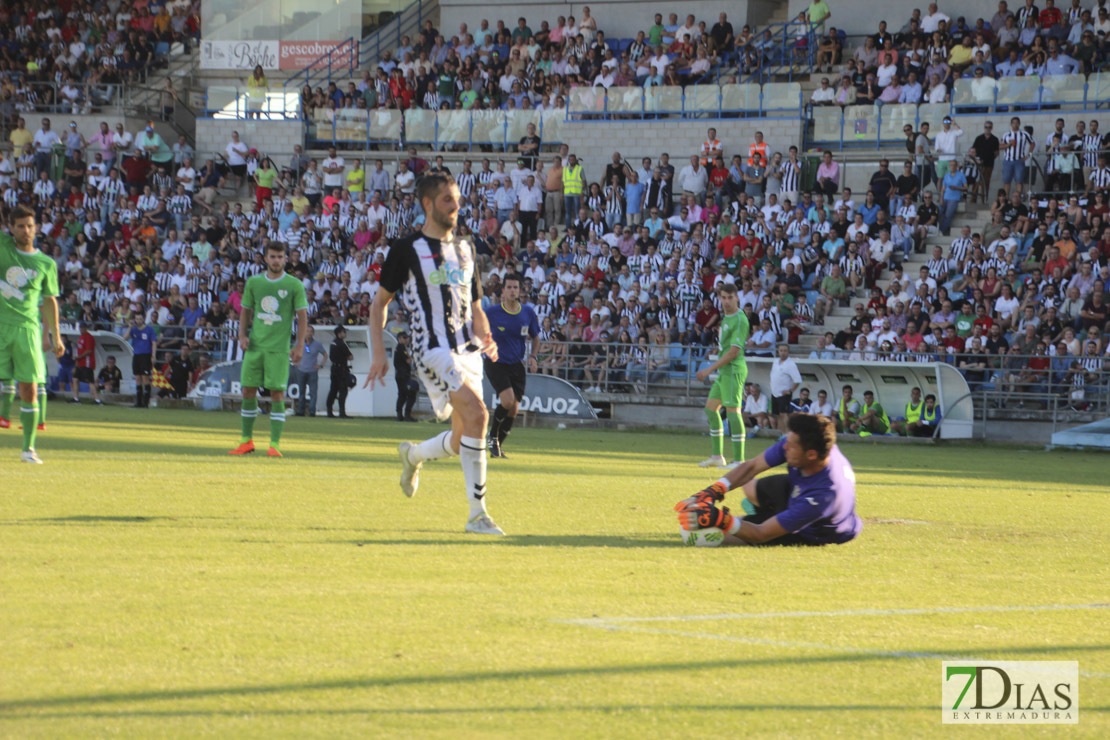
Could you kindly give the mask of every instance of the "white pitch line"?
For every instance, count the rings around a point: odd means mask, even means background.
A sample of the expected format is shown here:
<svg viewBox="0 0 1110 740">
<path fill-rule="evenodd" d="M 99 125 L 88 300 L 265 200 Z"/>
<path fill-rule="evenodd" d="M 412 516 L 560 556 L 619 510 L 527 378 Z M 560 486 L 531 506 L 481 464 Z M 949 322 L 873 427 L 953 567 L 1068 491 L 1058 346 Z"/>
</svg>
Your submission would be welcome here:
<svg viewBox="0 0 1110 740">
<path fill-rule="evenodd" d="M 1024 612 L 1110 609 L 1110 603 L 1090 603 L 1085 604 L 1028 605 L 889 609 L 874 609 L 748 613 L 732 613 L 701 615 L 682 615 L 651 617 L 598 617 L 581 619 L 555 620 L 560 623 L 587 626 L 596 626 L 639 623 L 713 621 L 779 618 L 799 618 L 853 616 L 878 616 L 1001 612 Z"/>
<path fill-rule="evenodd" d="M 629 632 L 641 634 L 653 634 L 722 641 L 775 647 L 820 650 L 842 653 L 906 659 L 976 660 L 981 658 L 966 655 L 910 651 L 899 651 L 798 641 L 783 641 L 764 638 L 726 635 L 711 633 L 630 626 L 622 624 L 605 624 L 599 623 L 585 624 L 578 625 L 615 632 Z M 1097 678 L 1110 678 L 1110 673 L 1080 671 L 1082 676 Z"/>
</svg>

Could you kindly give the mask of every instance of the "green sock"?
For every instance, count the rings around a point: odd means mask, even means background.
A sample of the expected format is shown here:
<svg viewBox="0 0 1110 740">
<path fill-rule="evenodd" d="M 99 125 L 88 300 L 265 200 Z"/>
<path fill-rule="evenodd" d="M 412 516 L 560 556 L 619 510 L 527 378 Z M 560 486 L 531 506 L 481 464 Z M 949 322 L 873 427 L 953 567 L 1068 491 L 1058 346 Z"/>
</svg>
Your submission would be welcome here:
<svg viewBox="0 0 1110 740">
<path fill-rule="evenodd" d="M 282 433 L 285 423 L 285 405 L 283 401 L 272 402 L 270 414 L 270 445 L 278 450 Z"/>
<path fill-rule="evenodd" d="M 715 456 L 723 456 L 724 446 L 724 433 L 723 424 L 720 415 L 719 410 L 712 410 L 706 409 L 705 412 L 709 423 L 713 454 Z"/>
<path fill-rule="evenodd" d="M 253 427 L 258 414 L 258 402 L 256 398 L 251 399 L 243 399 L 241 409 L 242 434 L 240 444 L 251 441 L 253 434 Z"/>
<path fill-rule="evenodd" d="M 36 432 L 36 421 L 38 413 L 38 407 L 33 403 L 29 406 L 21 403 L 20 419 L 23 426 L 23 433 L 24 451 L 34 448 Z"/>
<path fill-rule="evenodd" d="M 0 418 L 11 420 L 11 411 L 15 396 L 15 384 L 13 380 L 2 380 L 2 390 L 0 390 Z"/>
<path fill-rule="evenodd" d="M 729 411 L 727 415 L 729 422 L 733 452 L 733 460 L 742 463 L 745 459 L 746 431 L 742 417 L 738 412 Z"/>
<path fill-rule="evenodd" d="M 45 386 L 39 383 L 37 391 L 38 393 L 38 405 L 39 409 L 38 416 L 38 425 L 45 425 L 47 413 L 47 392 Z"/>
</svg>

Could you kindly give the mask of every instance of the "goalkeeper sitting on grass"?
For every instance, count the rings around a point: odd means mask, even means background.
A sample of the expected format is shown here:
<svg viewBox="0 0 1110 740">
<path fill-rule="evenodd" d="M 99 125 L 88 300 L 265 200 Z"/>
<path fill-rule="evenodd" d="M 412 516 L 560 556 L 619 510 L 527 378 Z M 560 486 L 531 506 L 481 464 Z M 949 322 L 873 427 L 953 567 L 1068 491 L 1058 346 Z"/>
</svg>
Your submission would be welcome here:
<svg viewBox="0 0 1110 740">
<path fill-rule="evenodd" d="M 797 413 L 789 416 L 786 435 L 761 455 L 743 463 L 700 492 L 675 505 L 680 525 L 686 530 L 717 528 L 726 533 L 722 545 L 810 545 L 841 544 L 858 537 L 863 523 L 855 511 L 855 478 L 852 466 L 836 446 L 836 426 L 829 417 Z M 721 504 L 727 492 L 740 487 L 755 513 L 746 516 L 734 516 Z M 755 479 L 757 474 L 783 464 L 787 464 L 787 473 Z"/>
</svg>

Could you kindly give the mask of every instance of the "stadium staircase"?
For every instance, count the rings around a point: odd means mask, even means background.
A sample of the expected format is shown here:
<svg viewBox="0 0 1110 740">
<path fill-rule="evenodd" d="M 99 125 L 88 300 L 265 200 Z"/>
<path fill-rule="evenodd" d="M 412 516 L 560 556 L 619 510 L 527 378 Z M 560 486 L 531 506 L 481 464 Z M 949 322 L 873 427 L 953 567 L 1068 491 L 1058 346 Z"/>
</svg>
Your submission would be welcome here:
<svg viewBox="0 0 1110 740">
<path fill-rule="evenodd" d="M 765 62 L 762 67 L 741 76 L 740 83 L 793 82 L 808 78 L 813 72 L 816 59 L 816 48 L 821 29 L 811 29 L 806 21 L 796 21 L 797 13 L 792 15 L 787 2 L 762 2 L 749 3 L 748 25 L 752 26 L 754 39 L 762 39 L 769 30 L 772 40 L 765 53 Z M 800 36 L 805 38 L 805 46 L 797 46 Z"/>
<path fill-rule="evenodd" d="M 167 57 L 167 67 L 149 67 L 146 81 L 138 85 L 130 85 L 124 88 L 123 109 L 126 116 L 139 122 L 152 121 L 156 131 L 169 145 L 175 143 L 180 135 L 185 135 L 188 142 L 195 146 L 196 113 L 192 104 L 190 92 L 199 64 L 199 52 L 186 54 L 182 44 L 174 43 Z M 175 106 L 175 114 L 164 120 L 161 108 L 161 100 L 167 79 L 172 79 L 178 96 Z"/>
<path fill-rule="evenodd" d="M 956 237 L 964 225 L 970 226 L 973 232 L 981 232 L 990 221 L 990 204 L 978 204 L 971 205 L 964 203 L 960 207 L 952 224 L 949 237 L 944 237 L 938 233 L 927 237 L 925 241 L 925 252 L 921 254 L 912 253 L 907 255 L 902 264 L 904 275 L 916 280 L 920 267 L 927 265 L 934 246 L 941 246 L 946 257 L 951 243 Z M 824 327 L 814 327 L 811 333 L 800 335 L 796 352 L 806 354 L 816 346 L 816 338 L 830 331 L 836 333 L 847 328 L 854 313 L 850 306 L 858 302 L 866 303 L 869 299 L 869 291 L 862 291 L 859 296 L 851 301 L 849 308 L 837 307 L 832 315 L 826 317 Z M 891 279 L 891 270 L 884 270 L 879 283 L 884 284 Z M 901 155 L 891 153 L 891 159 L 905 156 L 904 150 Z"/>
<path fill-rule="evenodd" d="M 439 0 L 416 0 L 395 15 L 384 12 L 377 17 L 378 27 L 361 39 L 350 37 L 306 67 L 304 71 L 288 78 L 284 83 L 286 90 L 296 90 L 307 85 L 313 88 L 320 86 L 326 87 L 330 81 L 339 82 L 361 78 L 363 70 L 373 70 L 384 51 L 392 52 L 400 47 L 401 39 L 406 35 L 413 38 L 418 34 L 426 20 L 432 20 L 433 24 L 438 26 L 439 14 Z"/>
</svg>

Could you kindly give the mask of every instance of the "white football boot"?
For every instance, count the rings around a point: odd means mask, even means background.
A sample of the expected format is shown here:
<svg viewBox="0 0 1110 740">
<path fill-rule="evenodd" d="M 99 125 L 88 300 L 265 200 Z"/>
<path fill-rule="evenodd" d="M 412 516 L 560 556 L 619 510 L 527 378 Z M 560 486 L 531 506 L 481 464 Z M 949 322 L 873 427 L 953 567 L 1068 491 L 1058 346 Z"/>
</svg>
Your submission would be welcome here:
<svg viewBox="0 0 1110 740">
<path fill-rule="evenodd" d="M 419 475 L 421 463 L 414 464 L 410 460 L 409 454 L 411 449 L 414 445 L 410 442 L 402 442 L 399 446 L 398 450 L 402 465 L 402 471 L 400 479 L 400 484 L 402 491 L 406 496 L 411 498 L 416 493 L 419 483 Z"/>
<path fill-rule="evenodd" d="M 37 455 L 34 449 L 32 448 L 21 452 L 21 461 L 23 462 L 37 464 L 43 464 L 43 462 Z"/>
<path fill-rule="evenodd" d="M 482 534 L 499 535 L 503 536 L 505 533 L 492 519 L 487 513 L 483 512 L 470 519 L 465 527 L 465 531 L 469 533 Z"/>
<path fill-rule="evenodd" d="M 714 455 L 698 463 L 700 467 L 707 468 L 719 468 L 727 466 L 727 462 L 723 456 L 718 455 Z"/>
</svg>

